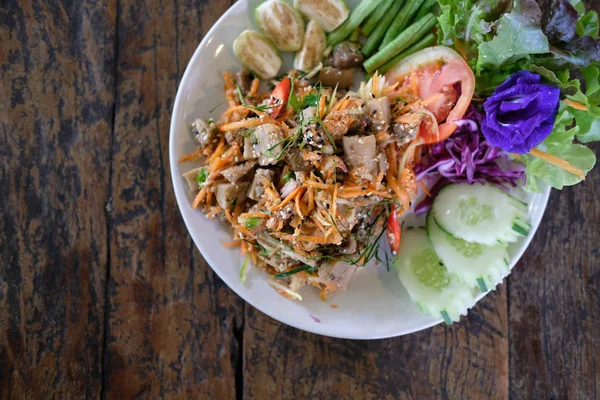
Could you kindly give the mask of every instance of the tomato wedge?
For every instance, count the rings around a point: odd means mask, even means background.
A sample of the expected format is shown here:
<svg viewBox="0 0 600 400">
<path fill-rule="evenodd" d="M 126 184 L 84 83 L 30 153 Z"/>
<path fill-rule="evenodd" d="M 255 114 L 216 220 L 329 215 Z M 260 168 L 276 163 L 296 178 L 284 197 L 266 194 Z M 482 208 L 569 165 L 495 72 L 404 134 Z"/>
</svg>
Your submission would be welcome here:
<svg viewBox="0 0 600 400">
<path fill-rule="evenodd" d="M 269 112 L 272 118 L 277 118 L 280 114 L 286 105 L 290 94 L 291 86 L 291 81 L 289 77 L 280 81 L 273 91 L 270 97 L 269 106 Z"/>
<path fill-rule="evenodd" d="M 391 211 L 387 223 L 386 230 L 388 242 L 392 253 L 394 255 L 398 254 L 400 247 L 401 235 L 401 231 L 400 226 L 397 219 L 396 207 L 393 203 L 391 206 Z"/>
<path fill-rule="evenodd" d="M 419 97 L 423 100 L 436 99 L 424 105 L 426 109 L 432 113 L 438 124 L 439 132 L 435 130 L 432 122 L 423 122 L 420 128 L 419 135 L 426 144 L 435 143 L 446 139 L 456 130 L 457 126 L 454 121 L 461 119 L 469 107 L 475 88 L 475 78 L 471 69 L 461 56 L 452 49 L 441 46 L 436 46 L 422 50 L 403 60 L 386 74 L 386 78 L 392 82 L 400 82 L 401 88 L 412 84 L 411 79 L 415 78 Z"/>
</svg>

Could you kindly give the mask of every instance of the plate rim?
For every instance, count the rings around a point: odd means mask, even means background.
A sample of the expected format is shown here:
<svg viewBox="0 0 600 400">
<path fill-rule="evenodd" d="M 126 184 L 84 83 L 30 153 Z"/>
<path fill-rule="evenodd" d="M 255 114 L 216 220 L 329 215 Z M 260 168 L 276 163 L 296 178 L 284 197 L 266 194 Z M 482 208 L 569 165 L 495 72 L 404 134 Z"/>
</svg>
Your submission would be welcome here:
<svg viewBox="0 0 600 400">
<path fill-rule="evenodd" d="M 189 201 L 182 188 L 183 184 L 180 180 L 180 176 L 176 174 L 178 160 L 175 156 L 175 143 L 177 124 L 179 124 L 174 117 L 184 101 L 182 89 L 190 80 L 193 73 L 191 68 L 201 57 L 202 50 L 206 47 L 223 21 L 232 13 L 248 6 L 248 0 L 239 0 L 228 8 L 210 28 L 196 48 L 186 67 L 178 86 L 173 107 L 171 111 L 171 121 L 169 127 L 169 156 L 170 174 L 178 210 L 183 219 L 187 233 L 209 266 L 226 285 L 249 305 L 275 320 L 300 330 L 328 337 L 355 340 L 375 340 L 402 336 L 428 329 L 443 322 L 442 318 L 421 325 L 403 332 L 368 336 L 349 334 L 340 334 L 324 329 L 319 329 L 319 325 L 302 325 L 284 315 L 275 317 L 271 312 L 265 310 L 261 305 L 257 305 L 244 295 L 236 290 L 235 286 L 220 269 L 209 251 L 204 251 L 200 241 L 191 232 L 190 228 L 192 224 L 191 217 L 178 205 L 186 201 Z M 547 186 L 541 192 L 543 199 L 540 205 L 542 209 L 539 222 L 531 234 L 526 237 L 515 257 L 511 261 L 511 270 L 515 267 L 529 246 L 543 220 L 547 207 L 550 195 L 551 187 Z M 475 305 L 488 294 L 491 290 L 477 296 Z"/>
</svg>

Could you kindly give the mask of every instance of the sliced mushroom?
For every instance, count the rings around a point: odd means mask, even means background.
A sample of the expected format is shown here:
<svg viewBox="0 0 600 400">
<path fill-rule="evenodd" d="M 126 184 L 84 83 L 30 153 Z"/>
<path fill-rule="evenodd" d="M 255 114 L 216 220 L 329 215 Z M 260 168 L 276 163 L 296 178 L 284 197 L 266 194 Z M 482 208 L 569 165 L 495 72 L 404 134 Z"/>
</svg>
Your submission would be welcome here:
<svg viewBox="0 0 600 400">
<path fill-rule="evenodd" d="M 235 183 L 249 172 L 256 166 L 256 162 L 246 162 L 246 163 L 238 165 L 225 169 L 221 173 L 230 183 Z"/>
<path fill-rule="evenodd" d="M 369 135 L 365 136 L 343 136 L 343 146 L 346 160 L 350 167 L 354 169 L 354 173 L 365 180 L 374 179 L 377 173 L 377 165 L 378 161 L 376 151 L 376 140 L 374 135 Z"/>
<path fill-rule="evenodd" d="M 265 177 L 268 181 L 273 181 L 274 177 L 274 172 L 270 170 L 260 168 L 256 170 L 254 178 L 248 190 L 247 197 L 258 202 L 264 193 L 264 186 L 262 182 L 262 177 Z"/>
<path fill-rule="evenodd" d="M 259 159 L 259 163 L 261 166 L 272 165 L 276 164 L 283 150 L 284 146 L 283 141 L 284 137 L 283 133 L 279 127 L 273 124 L 263 124 L 254 130 L 254 136 L 256 139 L 256 144 L 254 144 L 254 152 L 258 154 Z"/>
<path fill-rule="evenodd" d="M 193 169 L 186 172 L 182 175 L 186 181 L 189 187 L 189 190 L 193 192 L 197 192 L 199 190 L 199 186 L 197 180 L 196 180 L 199 172 L 202 168 L 203 167 L 198 167 Z"/>
<path fill-rule="evenodd" d="M 364 57 L 361 52 L 358 44 L 347 41 L 343 41 L 335 46 L 332 54 L 331 65 L 336 68 L 344 70 L 357 67 L 361 67 L 364 60 Z"/>
<path fill-rule="evenodd" d="M 394 138 L 395 138 L 398 145 L 403 145 L 413 140 L 416 136 L 418 132 L 418 126 L 411 124 L 407 124 L 399 123 L 393 125 L 392 133 Z"/>
<path fill-rule="evenodd" d="M 370 100 L 367 104 L 367 107 L 369 111 L 370 120 L 373 128 L 376 131 L 386 131 L 389 127 L 391 123 L 391 116 L 390 101 L 387 95 L 379 98 Z"/>
<path fill-rule="evenodd" d="M 192 123 L 192 132 L 197 143 L 203 146 L 208 145 L 211 141 L 215 139 L 215 134 L 213 128 L 209 123 L 202 119 L 198 118 Z"/>
<path fill-rule="evenodd" d="M 348 88 L 352 86 L 354 82 L 354 72 L 352 69 L 342 70 L 335 68 L 329 69 L 322 69 L 319 74 L 319 81 L 325 86 L 336 87 L 334 86 L 338 85 L 338 89 Z"/>
<path fill-rule="evenodd" d="M 303 155 L 302 150 L 294 146 L 290 146 L 286 152 L 285 156 L 285 160 L 289 163 L 292 168 L 292 170 L 297 171 L 307 172 L 313 169 L 312 163 L 309 161 L 304 159 Z"/>
<path fill-rule="evenodd" d="M 256 141 L 255 136 L 251 135 L 249 136 L 244 138 L 243 154 L 243 158 L 246 160 L 253 160 L 258 158 L 258 155 L 257 155 L 254 150 L 254 146 Z"/>
<path fill-rule="evenodd" d="M 222 184 L 217 185 L 216 190 L 216 196 L 218 204 L 224 209 L 231 209 L 238 202 L 244 201 L 246 197 L 246 192 L 250 182 L 242 182 L 237 184 L 230 183 Z"/>
</svg>

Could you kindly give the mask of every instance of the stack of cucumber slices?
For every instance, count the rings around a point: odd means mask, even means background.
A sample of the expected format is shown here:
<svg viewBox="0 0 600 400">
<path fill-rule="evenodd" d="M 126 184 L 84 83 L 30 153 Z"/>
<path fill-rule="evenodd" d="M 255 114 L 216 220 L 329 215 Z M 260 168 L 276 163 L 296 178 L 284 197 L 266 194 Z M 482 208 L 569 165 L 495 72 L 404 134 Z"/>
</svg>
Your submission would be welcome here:
<svg viewBox="0 0 600 400">
<path fill-rule="evenodd" d="M 427 215 L 425 227 L 413 227 L 404 229 L 400 251 L 394 263 L 401 281 L 413 301 L 418 304 L 422 311 L 434 316 L 441 315 L 447 324 L 457 321 L 475 304 L 477 294 L 494 289 L 510 273 L 509 258 L 506 246 L 528 235 L 531 227 L 528 221 L 528 204 L 489 184 L 451 184 L 442 189 L 435 199 L 431 210 Z"/>
</svg>

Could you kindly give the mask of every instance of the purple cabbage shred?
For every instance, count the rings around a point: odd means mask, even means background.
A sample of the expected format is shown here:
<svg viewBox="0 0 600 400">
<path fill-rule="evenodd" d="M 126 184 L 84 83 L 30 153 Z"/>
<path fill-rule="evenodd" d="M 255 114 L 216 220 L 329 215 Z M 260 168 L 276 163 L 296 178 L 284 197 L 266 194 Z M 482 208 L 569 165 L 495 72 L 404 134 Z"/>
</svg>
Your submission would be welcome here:
<svg viewBox="0 0 600 400">
<path fill-rule="evenodd" d="M 483 117 L 481 113 L 471 106 L 463 119 L 455 122 L 458 126 L 457 131 L 447 139 L 441 142 L 430 146 L 429 151 L 415 168 L 416 177 L 417 181 L 424 180 L 430 183 L 435 182 L 429 191 L 432 196 L 425 199 L 415 207 L 415 214 L 422 214 L 430 210 L 434 198 L 441 188 L 450 183 L 481 183 L 488 182 L 508 192 L 512 187 L 516 187 L 520 180 L 524 185 L 525 175 L 525 166 L 512 160 L 506 152 L 490 144 L 481 133 L 480 126 Z"/>
</svg>

